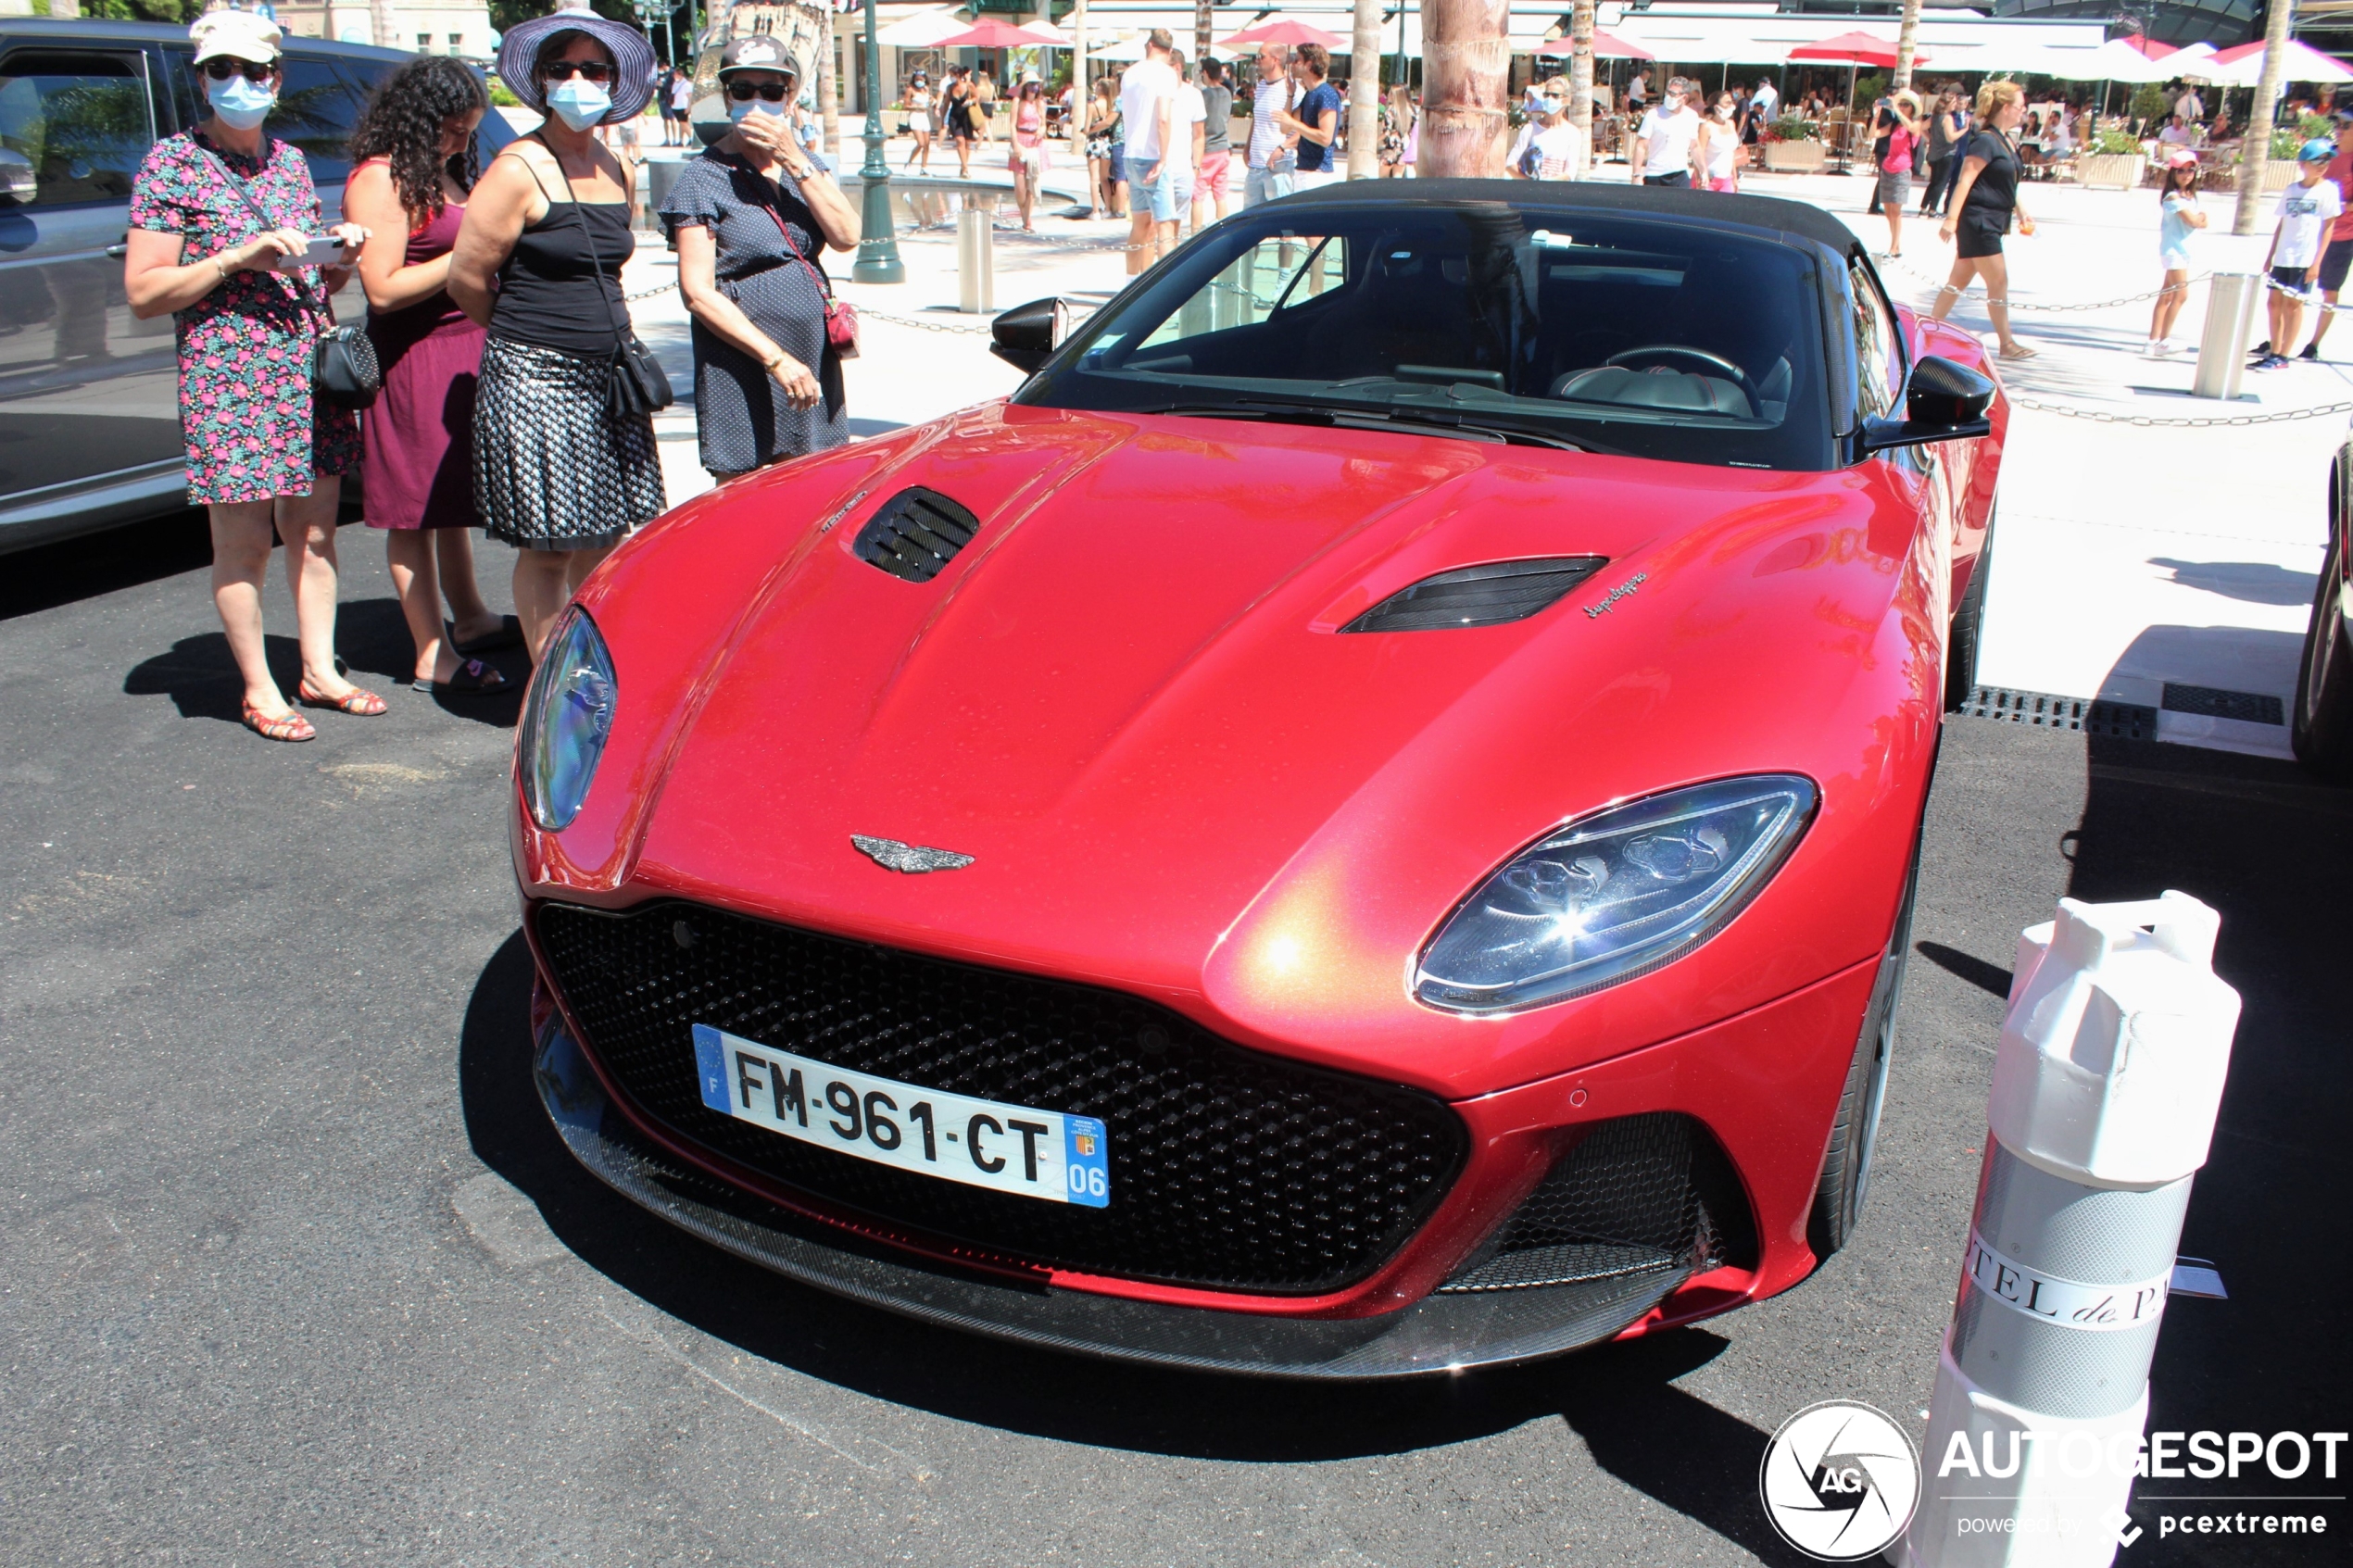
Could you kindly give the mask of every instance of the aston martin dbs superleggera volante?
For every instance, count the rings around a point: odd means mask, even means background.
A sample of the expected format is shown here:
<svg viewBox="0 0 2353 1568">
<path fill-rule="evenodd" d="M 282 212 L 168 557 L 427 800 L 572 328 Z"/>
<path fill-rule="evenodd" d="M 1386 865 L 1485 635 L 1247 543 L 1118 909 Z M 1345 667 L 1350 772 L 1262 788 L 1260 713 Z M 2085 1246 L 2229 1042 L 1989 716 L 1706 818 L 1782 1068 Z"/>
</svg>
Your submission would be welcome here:
<svg viewBox="0 0 2353 1568">
<path fill-rule="evenodd" d="M 1947 688 L 1967 692 L 2005 413 L 1979 344 L 1891 304 L 1856 239 L 1819 211 L 1770 199 L 1586 184 L 1423 182 L 1345 185 L 1265 205 L 1210 228 L 1086 320 L 1050 300 L 1000 317 L 996 351 L 1031 374 L 1012 397 L 747 477 L 674 510 L 617 552 L 561 621 L 525 704 L 512 839 L 537 975 L 536 1082 L 569 1146 L 603 1180 L 695 1235 L 797 1279 L 937 1323 L 1116 1357 L 1297 1376 L 1378 1376 L 1529 1358 L 1716 1313 L 1800 1282 L 1856 1224 L 1887 1070 L 1922 816 Z"/>
</svg>

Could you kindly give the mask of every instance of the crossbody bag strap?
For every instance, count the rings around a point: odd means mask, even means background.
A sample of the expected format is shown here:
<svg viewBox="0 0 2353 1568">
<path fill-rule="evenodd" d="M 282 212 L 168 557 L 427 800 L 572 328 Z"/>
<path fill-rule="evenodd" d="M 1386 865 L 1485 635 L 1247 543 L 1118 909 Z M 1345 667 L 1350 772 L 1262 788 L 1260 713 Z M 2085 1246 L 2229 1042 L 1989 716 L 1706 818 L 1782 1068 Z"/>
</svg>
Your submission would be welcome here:
<svg viewBox="0 0 2353 1568">
<path fill-rule="evenodd" d="M 834 296 L 830 279 L 803 254 L 796 243 L 776 199 L 776 190 L 771 182 L 746 160 L 735 160 L 736 165 L 751 176 L 761 191 L 761 204 L 776 224 L 789 254 L 808 270 L 820 289 L 822 296 L 830 303 Z"/>
<path fill-rule="evenodd" d="M 268 232 L 279 226 L 213 149 L 198 142 L 197 146 L 220 172 L 224 182 L 243 202 L 261 225 L 261 232 Z M 307 310 L 322 317 L 331 328 L 335 321 L 331 304 L 323 305 L 313 297 L 307 280 L 299 270 L 276 274 L 288 278 L 297 292 L 299 304 Z M 265 172 L 274 150 L 275 142 L 265 138 L 262 161 Z"/>
<path fill-rule="evenodd" d="M 604 298 L 611 314 L 617 353 L 625 347 L 630 332 L 625 312 L 615 296 L 620 293 L 618 282 L 611 294 L 607 294 L 600 253 L 585 219 L 584 207 L 571 192 L 567 174 L 567 192 L 589 250 L 600 296 Z M 555 200 L 535 169 L 525 159 L 525 166 L 544 196 L 554 206 Z M 557 163 L 560 173 L 564 173 L 560 159 L 541 137 L 535 133 L 530 139 L 538 143 Z"/>
</svg>

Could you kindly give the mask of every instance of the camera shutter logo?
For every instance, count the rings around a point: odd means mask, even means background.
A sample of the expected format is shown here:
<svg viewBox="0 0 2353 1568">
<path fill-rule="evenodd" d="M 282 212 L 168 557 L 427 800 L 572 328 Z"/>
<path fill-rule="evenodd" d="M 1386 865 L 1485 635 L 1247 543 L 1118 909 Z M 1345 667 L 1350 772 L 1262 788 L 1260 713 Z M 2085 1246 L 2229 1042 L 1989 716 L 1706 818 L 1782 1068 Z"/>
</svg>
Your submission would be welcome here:
<svg viewBox="0 0 2353 1568">
<path fill-rule="evenodd" d="M 1806 1555 L 1824 1562 L 1854 1562 L 1876 1556 L 1904 1534 L 1919 1500 L 1922 1478 L 1918 1456 L 1907 1436 L 1892 1419 L 1871 1406 L 1851 1401 L 1826 1401 L 1802 1410 L 1782 1424 L 1768 1445 L 1759 1473 L 1759 1489 L 1767 1515 L 1782 1537 Z"/>
</svg>

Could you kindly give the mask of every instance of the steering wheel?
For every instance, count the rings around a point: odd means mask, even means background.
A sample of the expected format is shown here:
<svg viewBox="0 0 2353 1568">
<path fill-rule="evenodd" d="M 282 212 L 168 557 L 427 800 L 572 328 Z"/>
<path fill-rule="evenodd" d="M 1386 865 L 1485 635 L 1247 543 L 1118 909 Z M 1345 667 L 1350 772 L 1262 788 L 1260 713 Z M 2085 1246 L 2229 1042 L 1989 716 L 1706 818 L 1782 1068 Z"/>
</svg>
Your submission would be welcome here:
<svg viewBox="0 0 2353 1568">
<path fill-rule="evenodd" d="M 1609 357 L 1604 363 L 1608 366 L 1631 369 L 1637 368 L 1629 361 L 1650 359 L 1680 359 L 1694 362 L 1704 367 L 1703 374 L 1719 374 L 1731 380 L 1748 400 L 1753 414 L 1761 414 L 1764 401 L 1758 389 L 1742 368 L 1721 356 L 1690 346 L 1671 344 L 1657 344 L 1638 346 Z"/>
</svg>

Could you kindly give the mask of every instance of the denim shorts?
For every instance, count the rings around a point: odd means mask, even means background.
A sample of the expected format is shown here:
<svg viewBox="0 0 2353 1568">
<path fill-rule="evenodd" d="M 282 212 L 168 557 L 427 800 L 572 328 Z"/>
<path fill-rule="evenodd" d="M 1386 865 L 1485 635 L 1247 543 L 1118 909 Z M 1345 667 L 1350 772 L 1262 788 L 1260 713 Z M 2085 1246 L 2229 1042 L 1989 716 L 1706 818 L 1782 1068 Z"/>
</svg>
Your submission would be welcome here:
<svg viewBox="0 0 2353 1568">
<path fill-rule="evenodd" d="M 1178 221 L 1187 215 L 1191 205 L 1195 174 L 1190 169 L 1180 168 L 1164 159 L 1149 194 L 1152 217 L 1158 222 Z"/>
</svg>

